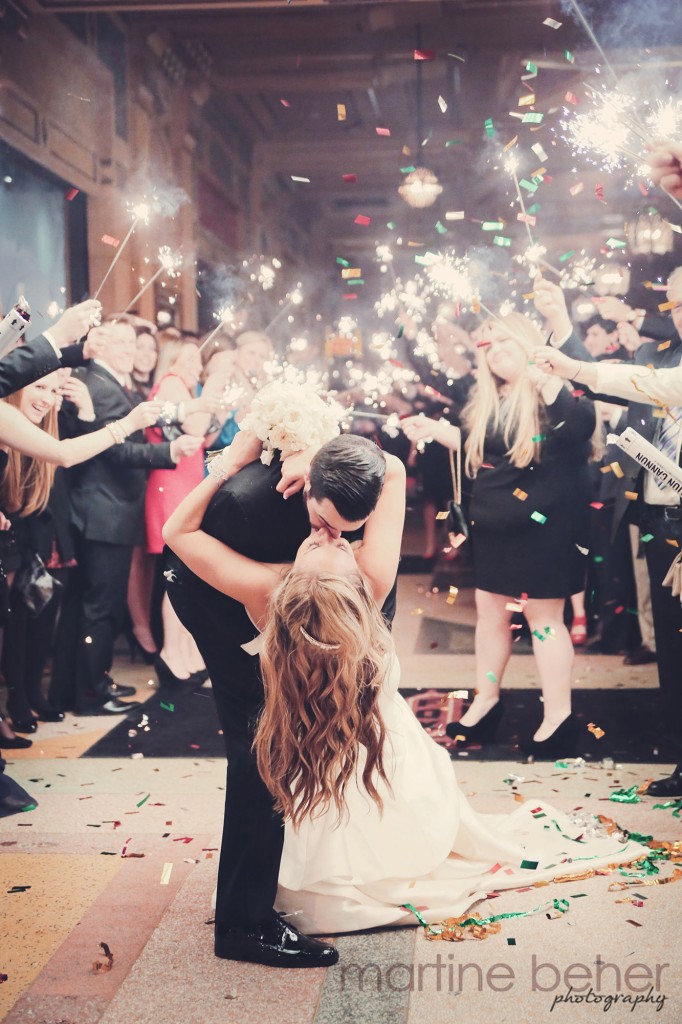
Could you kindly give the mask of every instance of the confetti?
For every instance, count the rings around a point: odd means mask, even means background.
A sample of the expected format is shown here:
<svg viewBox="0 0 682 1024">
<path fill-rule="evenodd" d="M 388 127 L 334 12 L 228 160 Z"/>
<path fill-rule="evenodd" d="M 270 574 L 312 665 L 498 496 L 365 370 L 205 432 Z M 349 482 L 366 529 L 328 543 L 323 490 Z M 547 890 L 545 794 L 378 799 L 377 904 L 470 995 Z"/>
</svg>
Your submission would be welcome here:
<svg viewBox="0 0 682 1024">
<path fill-rule="evenodd" d="M 518 103 L 519 106 L 532 106 L 535 102 L 536 97 L 534 93 L 529 93 L 519 98 Z"/>
<path fill-rule="evenodd" d="M 629 500 L 634 501 L 638 500 L 638 492 L 627 490 L 624 492 L 624 496 Z"/>
<path fill-rule="evenodd" d="M 614 462 L 609 465 L 614 474 L 618 479 L 623 479 L 624 473 L 618 462 Z"/>
<path fill-rule="evenodd" d="M 671 340 L 666 340 L 668 341 L 661 342 L 657 347 L 657 351 L 661 351 L 665 350 L 669 348 L 671 344 Z"/>
<path fill-rule="evenodd" d="M 614 249 L 622 249 L 628 245 L 625 241 L 617 239 L 613 237 L 609 237 L 605 243 L 609 248 Z"/>
<path fill-rule="evenodd" d="M 368 226 L 371 222 L 371 217 L 369 216 L 358 214 L 354 220 L 354 223 L 363 226 Z"/>
<path fill-rule="evenodd" d="M 582 192 L 584 188 L 584 183 L 580 182 L 570 188 L 569 191 L 572 196 L 575 196 Z"/>
<path fill-rule="evenodd" d="M 578 98 L 572 91 L 567 91 L 564 98 L 566 102 L 570 103 L 573 105 L 577 105 L 579 102 Z"/>
<path fill-rule="evenodd" d="M 70 187 L 65 194 L 66 201 L 72 201 L 79 193 L 79 189 L 74 187 Z"/>
<path fill-rule="evenodd" d="M 280 104 L 286 108 L 290 108 L 291 105 L 289 101 L 283 98 L 280 98 Z"/>
<path fill-rule="evenodd" d="M 307 177 L 292 175 L 290 177 L 293 182 L 304 183 L 310 183 L 311 179 Z"/>
<path fill-rule="evenodd" d="M 511 247 L 511 238 L 505 236 L 495 235 L 493 238 L 493 244 L 502 247 Z"/>
<path fill-rule="evenodd" d="M 597 184 L 595 187 L 595 196 L 602 204 L 607 205 L 606 201 L 604 197 L 604 188 L 603 184 Z"/>
<path fill-rule="evenodd" d="M 342 122 L 346 120 L 346 108 L 345 104 L 337 104 L 337 121 Z"/>
<path fill-rule="evenodd" d="M 357 175 L 353 173 L 346 174 L 342 174 L 342 181 L 345 183 L 357 183 L 358 179 Z"/>
<path fill-rule="evenodd" d="M 443 97 L 439 95 L 437 102 L 440 109 L 443 114 L 448 110 L 448 105 L 446 101 Z"/>
<path fill-rule="evenodd" d="M 537 511 L 532 511 L 530 518 L 534 521 L 540 524 L 545 524 L 548 518 L 541 513 Z"/>
<path fill-rule="evenodd" d="M 594 735 L 596 739 L 601 739 L 605 735 L 605 731 L 593 723 L 589 723 L 587 727 L 589 732 Z"/>
<path fill-rule="evenodd" d="M 489 138 L 493 138 L 495 134 L 495 130 L 492 118 L 485 119 L 484 125 L 485 131 Z"/>
<path fill-rule="evenodd" d="M 165 863 L 162 872 L 160 882 L 161 885 L 168 885 L 169 883 L 173 865 L 172 863 Z"/>
<path fill-rule="evenodd" d="M 535 155 L 543 162 L 548 161 L 548 156 L 544 149 L 540 143 L 535 143 L 531 148 Z"/>
<path fill-rule="evenodd" d="M 481 225 L 481 230 L 486 231 L 498 231 L 503 229 L 504 225 L 504 221 L 484 221 Z"/>
<path fill-rule="evenodd" d="M 390 129 L 383 127 L 376 127 L 375 130 L 377 135 L 385 137 L 389 137 L 391 134 Z"/>
<path fill-rule="evenodd" d="M 113 968 L 114 958 L 107 943 L 101 941 L 100 947 L 103 951 L 106 960 L 97 960 L 93 962 L 92 969 L 95 974 L 107 973 Z"/>
<path fill-rule="evenodd" d="M 563 24 L 550 17 L 547 17 L 543 22 L 543 26 L 544 25 L 551 28 L 557 31 Z"/>
<path fill-rule="evenodd" d="M 454 586 L 450 586 L 448 595 L 446 598 L 446 604 L 450 605 L 454 604 L 457 598 L 459 592 L 458 588 Z"/>
<path fill-rule="evenodd" d="M 665 312 L 670 310 L 674 308 L 675 302 L 668 301 L 658 305 L 659 312 Z M 667 345 L 671 344 L 668 340 Z M 660 345 L 659 348 L 660 351 Z"/>
<path fill-rule="evenodd" d="M 522 501 L 525 501 L 528 497 L 528 493 L 517 487 L 513 492 L 513 496 Z"/>
<path fill-rule="evenodd" d="M 421 61 L 434 60 L 436 57 L 436 50 L 428 50 L 414 49 L 414 61 Z"/>
<path fill-rule="evenodd" d="M 120 243 L 120 240 L 112 236 L 106 234 L 101 237 L 101 241 L 105 244 L 109 245 L 113 247 L 118 247 Z"/>
<path fill-rule="evenodd" d="M 541 124 L 544 118 L 544 114 L 539 112 L 530 112 L 523 115 L 522 122 L 524 124 Z"/>
<path fill-rule="evenodd" d="M 486 675 L 490 681 L 494 684 L 498 684 L 498 680 L 495 674 L 491 671 L 486 671 Z"/>
</svg>

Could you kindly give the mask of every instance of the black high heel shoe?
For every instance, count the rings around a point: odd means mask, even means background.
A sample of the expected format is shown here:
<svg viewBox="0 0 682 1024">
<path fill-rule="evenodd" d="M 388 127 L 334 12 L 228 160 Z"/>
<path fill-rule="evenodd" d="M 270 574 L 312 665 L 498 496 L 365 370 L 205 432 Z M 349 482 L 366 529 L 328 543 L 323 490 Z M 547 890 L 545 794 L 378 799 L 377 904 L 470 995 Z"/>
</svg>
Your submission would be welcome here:
<svg viewBox="0 0 682 1024">
<path fill-rule="evenodd" d="M 549 737 L 542 741 L 537 741 L 533 739 L 532 735 L 521 739 L 520 746 L 524 753 L 537 759 L 553 760 L 566 757 L 576 757 L 578 753 L 578 740 L 580 728 L 578 720 L 570 713 L 560 724 Z"/>
<path fill-rule="evenodd" d="M 503 699 L 499 698 L 497 702 L 476 724 L 468 726 L 458 722 L 451 722 L 446 725 L 446 733 L 452 740 L 459 736 L 464 736 L 465 742 L 478 741 L 484 742 L 493 740 L 497 732 L 504 710 Z"/>
<path fill-rule="evenodd" d="M 190 685 L 193 681 L 191 676 L 183 679 L 175 675 L 160 655 L 154 660 L 154 668 L 156 672 L 160 688 L 171 688 L 178 689 Z"/>
<path fill-rule="evenodd" d="M 0 750 L 27 749 L 32 746 L 32 740 L 30 740 L 20 736 L 15 736 L 11 739 L 6 737 L 0 732 Z"/>
<path fill-rule="evenodd" d="M 144 648 L 131 629 L 125 633 L 129 649 L 130 661 L 134 664 L 139 656 L 145 664 L 150 665 L 154 664 L 159 655 L 158 649 L 151 652 Z"/>
</svg>

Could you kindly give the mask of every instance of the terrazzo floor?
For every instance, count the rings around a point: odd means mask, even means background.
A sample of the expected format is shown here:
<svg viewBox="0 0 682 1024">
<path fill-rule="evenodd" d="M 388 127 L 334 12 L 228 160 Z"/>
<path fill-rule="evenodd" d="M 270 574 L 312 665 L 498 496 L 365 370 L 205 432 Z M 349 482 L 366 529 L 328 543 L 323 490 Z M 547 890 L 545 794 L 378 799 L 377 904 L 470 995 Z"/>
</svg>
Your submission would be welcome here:
<svg viewBox="0 0 682 1024">
<path fill-rule="evenodd" d="M 455 1020 L 541 1024 L 551 1021 L 634 1021 L 678 1022 L 682 1014 L 682 983 L 678 940 L 682 886 L 638 884 L 641 907 L 622 900 L 633 892 L 608 891 L 619 875 L 594 877 L 501 895 L 477 907 L 483 915 L 532 910 L 553 898 L 568 899 L 569 910 L 552 920 L 544 913 L 503 921 L 500 933 L 485 940 L 450 943 L 427 940 L 420 927 L 335 937 L 342 963 L 326 971 L 284 971 L 216 960 L 212 954 L 211 895 L 215 885 L 226 766 L 219 758 L 84 758 L 80 756 L 111 724 L 102 720 L 69 717 L 62 723 L 41 726 L 30 751 L 10 752 L 8 772 L 39 800 L 36 810 L 0 820 L 0 975 L 0 1018 L 10 1024 L 158 1024 L 337 1024 L 445 1024 Z M 566 812 L 582 805 L 614 819 L 625 829 L 665 840 L 682 840 L 679 818 L 649 797 L 633 805 L 609 802 L 609 793 L 666 774 L 661 765 L 588 765 L 561 769 L 553 764 L 458 761 L 452 765 L 460 785 L 479 812 L 510 812 L 520 799 L 544 798 Z M 462 589 L 456 606 L 447 606 L 444 593 L 431 593 L 431 577 L 401 577 L 397 627 L 404 686 L 472 686 L 473 656 L 419 650 L 420 621 L 424 615 L 465 626 L 474 624 L 471 595 Z M 618 658 L 579 656 L 575 672 L 580 686 L 656 687 L 655 667 L 625 668 Z M 118 659 L 115 678 L 138 685 L 141 698 L 150 691 L 149 670 Z M 508 686 L 536 685 L 532 657 L 513 658 Z M 671 864 L 662 866 L 661 878 L 672 874 Z"/>
</svg>

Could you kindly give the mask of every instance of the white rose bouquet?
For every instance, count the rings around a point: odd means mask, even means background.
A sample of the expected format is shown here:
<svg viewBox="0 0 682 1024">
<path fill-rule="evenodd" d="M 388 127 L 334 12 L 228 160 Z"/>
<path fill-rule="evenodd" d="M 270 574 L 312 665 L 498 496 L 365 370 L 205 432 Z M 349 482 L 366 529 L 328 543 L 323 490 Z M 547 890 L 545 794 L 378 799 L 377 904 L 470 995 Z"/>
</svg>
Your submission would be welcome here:
<svg viewBox="0 0 682 1024">
<path fill-rule="evenodd" d="M 249 411 L 240 424 L 240 429 L 253 431 L 263 443 L 264 449 L 260 459 L 268 466 L 272 461 L 275 451 L 280 451 L 283 458 L 312 446 L 319 446 L 340 434 L 340 422 L 346 414 L 346 410 L 332 400 L 324 400 L 311 384 L 277 381 L 263 387 L 254 398 Z"/>
</svg>

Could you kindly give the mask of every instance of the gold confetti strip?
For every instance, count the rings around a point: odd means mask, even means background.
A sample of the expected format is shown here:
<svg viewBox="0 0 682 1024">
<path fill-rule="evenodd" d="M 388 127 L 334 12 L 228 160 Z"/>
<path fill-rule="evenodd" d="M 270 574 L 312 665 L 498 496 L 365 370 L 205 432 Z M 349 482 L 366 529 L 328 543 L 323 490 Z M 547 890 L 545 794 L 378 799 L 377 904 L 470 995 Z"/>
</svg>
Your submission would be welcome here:
<svg viewBox="0 0 682 1024">
<path fill-rule="evenodd" d="M 665 350 L 670 347 L 671 343 L 670 339 L 660 343 L 657 347 L 657 351 L 661 351 Z"/>
<path fill-rule="evenodd" d="M 624 492 L 624 496 L 629 500 L 636 501 L 638 498 L 638 492 L 630 491 L 629 490 Z"/>
<path fill-rule="evenodd" d="M 522 501 L 525 501 L 528 497 L 528 493 L 517 487 L 513 492 L 513 496 Z"/>
<path fill-rule="evenodd" d="M 660 312 L 665 312 L 669 311 L 674 308 L 676 302 L 670 301 L 666 301 L 666 302 L 658 304 L 658 308 Z M 670 343 L 669 341 L 665 344 L 669 345 Z"/>
<path fill-rule="evenodd" d="M 449 515 L 449 511 L 441 511 L 436 514 L 436 520 L 439 521 L 443 521 L 447 519 Z"/>
<path fill-rule="evenodd" d="M 590 733 L 594 735 L 596 739 L 601 739 L 605 735 L 605 731 L 593 723 L 589 723 L 587 728 Z"/>
<path fill-rule="evenodd" d="M 614 462 L 610 464 L 610 465 L 613 472 L 615 476 L 619 479 L 623 478 L 624 473 L 618 462 Z"/>
<path fill-rule="evenodd" d="M 454 604 L 457 598 L 459 592 L 458 588 L 454 586 L 450 586 L 448 595 L 446 598 L 446 603 L 450 605 Z"/>
<path fill-rule="evenodd" d="M 346 109 L 345 104 L 337 104 L 337 120 L 341 122 L 346 120 Z"/>
</svg>

